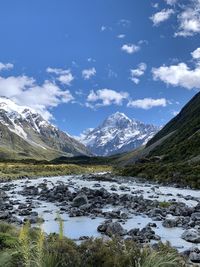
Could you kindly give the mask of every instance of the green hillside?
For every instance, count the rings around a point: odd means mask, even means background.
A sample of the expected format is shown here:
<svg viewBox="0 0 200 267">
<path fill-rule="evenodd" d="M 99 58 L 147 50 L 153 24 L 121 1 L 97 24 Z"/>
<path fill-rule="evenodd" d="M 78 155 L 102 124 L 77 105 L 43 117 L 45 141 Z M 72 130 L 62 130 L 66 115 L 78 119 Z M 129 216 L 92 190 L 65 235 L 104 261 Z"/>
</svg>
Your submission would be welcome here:
<svg viewBox="0 0 200 267">
<path fill-rule="evenodd" d="M 166 182 L 175 182 L 184 185 L 189 185 L 193 187 L 200 188 L 200 92 L 181 110 L 181 112 L 173 119 L 151 139 L 143 149 L 122 156 L 117 160 L 123 165 L 127 165 L 119 172 L 124 175 L 138 176 Z"/>
</svg>

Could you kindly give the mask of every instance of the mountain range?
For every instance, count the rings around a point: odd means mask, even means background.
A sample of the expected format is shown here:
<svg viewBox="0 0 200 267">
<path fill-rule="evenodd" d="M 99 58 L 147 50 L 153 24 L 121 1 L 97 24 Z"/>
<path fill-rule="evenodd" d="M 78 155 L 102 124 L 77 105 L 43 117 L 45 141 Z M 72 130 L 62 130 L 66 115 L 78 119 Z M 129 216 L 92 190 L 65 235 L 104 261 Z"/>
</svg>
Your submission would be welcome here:
<svg viewBox="0 0 200 267">
<path fill-rule="evenodd" d="M 144 145 L 157 133 L 160 128 L 156 126 L 149 124 L 145 124 L 134 119 L 131 119 L 124 114 L 119 112 L 117 112 L 107 117 L 101 125 L 94 129 L 89 129 L 84 132 L 80 135 L 79 141 L 86 145 L 91 152 L 96 155 L 101 156 L 108 156 L 133 150 L 138 147 Z"/>
<path fill-rule="evenodd" d="M 32 109 L 24 106 L 18 105 L 13 101 L 4 97 L 0 97 L 0 158 L 24 158 L 47 159 L 52 159 L 56 157 L 63 156 L 91 155 L 87 148 L 69 135 L 51 124 L 47 121 L 39 114 Z"/>
</svg>

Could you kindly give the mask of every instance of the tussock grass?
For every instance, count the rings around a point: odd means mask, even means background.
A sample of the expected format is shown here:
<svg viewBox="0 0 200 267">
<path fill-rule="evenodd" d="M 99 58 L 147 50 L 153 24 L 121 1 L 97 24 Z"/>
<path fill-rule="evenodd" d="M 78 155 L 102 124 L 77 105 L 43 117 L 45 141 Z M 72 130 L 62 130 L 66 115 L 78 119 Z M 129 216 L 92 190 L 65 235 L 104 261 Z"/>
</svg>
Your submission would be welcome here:
<svg viewBox="0 0 200 267">
<path fill-rule="evenodd" d="M 91 173 L 103 171 L 111 171 L 113 167 L 102 165 L 84 165 L 84 166 L 73 164 L 58 164 L 60 165 L 52 164 L 38 164 L 26 163 L 28 164 L 20 163 L 0 163 L 0 181 L 3 181 L 21 178 L 22 177 L 26 177 L 35 178 L 43 176 L 56 176 L 65 175 L 78 174 Z"/>
<path fill-rule="evenodd" d="M 142 247 L 130 240 L 112 239 L 109 240 L 101 238 L 93 239 L 92 238 L 78 245 L 63 235 L 63 223 L 61 217 L 58 220 L 60 230 L 59 234 L 52 234 L 46 237 L 41 228 L 31 229 L 29 223 L 24 224 L 18 234 L 15 247 L 8 249 L 6 247 L 2 247 L 0 254 L 0 266 L 3 267 L 84 267 L 159 267 L 186 267 L 185 262 L 181 256 L 172 248 L 167 244 L 158 244 L 155 250 L 148 246 L 142 248 Z M 3 233 L 8 235 L 8 233 Z"/>
</svg>

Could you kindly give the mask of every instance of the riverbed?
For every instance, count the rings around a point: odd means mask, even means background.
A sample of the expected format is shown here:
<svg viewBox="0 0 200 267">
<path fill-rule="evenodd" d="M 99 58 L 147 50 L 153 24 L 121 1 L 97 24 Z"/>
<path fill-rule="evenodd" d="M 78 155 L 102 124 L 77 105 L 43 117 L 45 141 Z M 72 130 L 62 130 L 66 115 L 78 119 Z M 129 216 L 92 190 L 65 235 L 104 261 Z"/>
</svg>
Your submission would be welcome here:
<svg viewBox="0 0 200 267">
<path fill-rule="evenodd" d="M 153 228 L 155 235 L 160 237 L 163 242 L 169 241 L 172 245 L 180 251 L 188 250 L 193 246 L 200 248 L 200 243 L 193 244 L 184 240 L 181 236 L 188 226 L 180 223 L 174 227 L 164 227 L 163 224 L 164 217 L 158 218 L 151 213 L 151 206 L 153 210 L 160 202 L 169 203 L 176 206 L 182 203 L 190 210 L 195 208 L 200 201 L 200 190 L 196 190 L 181 188 L 170 186 L 163 186 L 153 183 L 141 181 L 140 179 L 128 177 L 127 178 L 119 177 L 114 177 L 104 173 L 93 175 L 78 175 L 32 179 L 26 179 L 13 181 L 9 183 L 4 183 L 0 184 L 0 188 L 8 195 L 12 209 L 10 208 L 11 213 L 17 218 L 19 222 L 29 218 L 35 214 L 44 220 L 41 226 L 47 234 L 59 231 L 59 225 L 57 220 L 58 214 L 63 219 L 64 225 L 64 235 L 76 241 L 80 239 L 91 237 L 99 237 L 104 235 L 97 230 L 99 225 L 103 224 L 105 220 L 109 219 L 115 222 L 119 222 L 126 231 L 136 228 L 143 229 L 147 224 L 152 223 L 157 224 Z M 87 196 L 87 190 L 91 190 L 90 195 L 101 190 L 110 200 L 112 197 L 118 201 L 107 201 L 102 195 L 94 195 L 95 208 L 95 212 L 84 211 L 82 216 L 82 209 L 73 208 L 72 200 L 82 189 Z M 133 197 L 140 203 L 139 198 L 141 198 L 141 203 L 147 203 L 146 205 L 151 205 L 148 209 L 144 209 L 144 204 L 141 209 L 140 204 L 133 205 Z M 66 188 L 65 195 L 71 195 L 65 199 L 61 187 Z M 117 218 L 116 214 L 120 214 L 120 212 L 127 216 Z M 93 198 L 88 196 L 90 205 L 93 205 Z M 168 216 L 168 211 L 166 207 L 162 212 Z M 57 192 L 55 197 L 49 194 L 53 192 Z M 49 198 L 45 196 L 45 192 L 48 192 Z M 151 240 L 151 244 L 158 241 Z M 131 200 L 128 203 L 129 196 L 131 196 Z M 56 197 L 60 194 L 60 198 Z M 27 214 L 23 210 L 28 211 Z"/>
</svg>

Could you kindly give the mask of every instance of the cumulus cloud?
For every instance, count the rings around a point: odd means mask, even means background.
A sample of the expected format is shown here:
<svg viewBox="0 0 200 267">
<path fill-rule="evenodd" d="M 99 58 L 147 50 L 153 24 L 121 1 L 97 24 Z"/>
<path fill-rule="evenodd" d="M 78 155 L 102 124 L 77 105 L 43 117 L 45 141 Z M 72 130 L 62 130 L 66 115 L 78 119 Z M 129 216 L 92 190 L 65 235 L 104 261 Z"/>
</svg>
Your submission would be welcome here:
<svg viewBox="0 0 200 267">
<path fill-rule="evenodd" d="M 128 98 L 129 94 L 126 92 L 118 92 L 114 90 L 108 89 L 101 89 L 96 91 L 92 90 L 91 90 L 87 98 L 87 106 L 92 107 L 91 103 L 95 103 L 95 107 L 104 106 L 108 106 L 112 104 L 121 105 L 123 101 L 124 100 Z"/>
<path fill-rule="evenodd" d="M 172 9 L 164 9 L 152 15 L 150 18 L 153 22 L 154 26 L 157 26 L 161 23 L 169 19 L 174 12 Z"/>
<path fill-rule="evenodd" d="M 200 0 L 190 0 L 188 5 L 183 7 L 182 11 L 180 13 L 177 18 L 178 18 L 178 23 L 179 25 L 178 30 L 175 34 L 175 36 L 181 36 L 185 37 L 194 35 L 195 34 L 200 33 Z"/>
<path fill-rule="evenodd" d="M 46 69 L 47 73 L 54 74 L 57 76 L 56 79 L 57 80 L 62 84 L 67 85 L 69 86 L 74 79 L 74 76 L 72 74 L 70 69 L 64 70 L 66 69 L 54 68 L 49 67 Z"/>
<path fill-rule="evenodd" d="M 152 71 L 154 80 L 160 80 L 167 84 L 174 86 L 179 86 L 183 87 L 187 89 L 191 89 L 195 88 L 200 89 L 200 67 L 199 60 L 196 63 L 195 67 L 193 69 L 189 67 L 188 66 L 188 65 L 182 62 L 176 65 L 166 66 L 164 65 L 158 68 L 153 68 Z M 194 59 L 198 59 L 200 58 L 200 50 L 199 48 L 192 52 L 192 55 Z"/>
<path fill-rule="evenodd" d="M 5 78 L 0 76 L 0 96 L 4 96 L 14 100 L 17 104 L 28 106 L 32 108 L 42 115 L 46 120 L 52 119 L 52 116 L 49 110 L 53 107 L 55 107 L 61 103 L 67 103 L 73 100 L 73 96 L 71 94 L 68 90 L 63 91 L 54 83 L 47 80 L 44 83 L 40 85 L 32 78 L 27 76 L 10 76 Z"/>
<path fill-rule="evenodd" d="M 134 82 L 136 84 L 138 84 L 140 80 L 139 77 L 141 77 L 145 73 L 147 66 L 145 63 L 140 63 L 136 69 L 131 69 L 130 72 L 130 80 Z"/>
<path fill-rule="evenodd" d="M 191 54 L 193 58 L 194 59 L 198 59 L 196 60 L 200 59 L 200 48 L 198 48 L 191 53 Z"/>
<path fill-rule="evenodd" d="M 123 51 L 129 54 L 132 54 L 138 52 L 140 50 L 140 46 L 133 44 L 125 44 L 121 47 L 122 51 Z"/>
<path fill-rule="evenodd" d="M 0 71 L 7 70 L 9 70 L 13 68 L 15 66 L 13 64 L 9 63 L 4 63 L 0 62 Z"/>
<path fill-rule="evenodd" d="M 145 98 L 143 99 L 131 100 L 127 105 L 128 107 L 139 108 L 147 110 L 152 108 L 155 107 L 160 107 L 158 106 L 165 107 L 167 104 L 167 100 L 164 98 L 157 99 L 149 98 Z"/>
<path fill-rule="evenodd" d="M 82 76 L 84 80 L 89 80 L 91 77 L 96 75 L 96 70 L 94 67 L 89 69 L 84 69 L 82 72 Z"/>
</svg>

